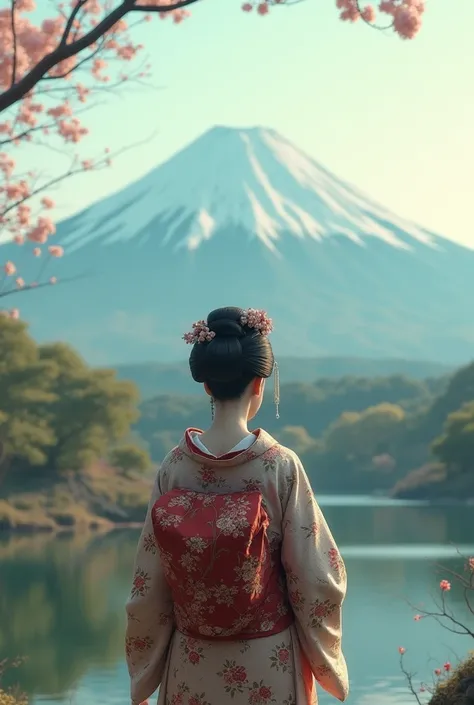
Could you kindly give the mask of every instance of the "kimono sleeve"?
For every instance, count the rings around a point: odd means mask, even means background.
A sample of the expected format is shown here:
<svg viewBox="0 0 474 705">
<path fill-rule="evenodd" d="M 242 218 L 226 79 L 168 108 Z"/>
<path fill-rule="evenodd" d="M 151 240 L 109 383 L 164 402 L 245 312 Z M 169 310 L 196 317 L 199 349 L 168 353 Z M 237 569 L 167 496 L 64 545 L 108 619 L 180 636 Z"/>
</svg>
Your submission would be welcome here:
<svg viewBox="0 0 474 705">
<path fill-rule="evenodd" d="M 346 592 L 346 573 L 344 564 L 324 517 L 314 497 L 308 477 L 297 456 L 295 455 L 291 488 L 286 508 L 284 508 L 283 525 L 282 560 L 286 575 L 290 601 L 295 615 L 296 627 L 301 647 L 316 680 L 327 692 L 341 701 L 347 700 L 349 689 L 347 666 L 341 648 L 342 622 L 342 606 Z"/>
<path fill-rule="evenodd" d="M 131 593 L 126 605 L 127 620 L 126 639 L 126 658 L 131 681 L 131 695 L 132 705 L 139 705 L 155 692 L 162 680 L 171 639 L 175 627 L 174 623 L 173 604 L 170 591 L 165 578 L 153 530 L 151 514 L 153 506 L 161 494 L 158 475 L 154 486 L 142 532 L 139 541 L 135 563 L 134 575 Z"/>
</svg>

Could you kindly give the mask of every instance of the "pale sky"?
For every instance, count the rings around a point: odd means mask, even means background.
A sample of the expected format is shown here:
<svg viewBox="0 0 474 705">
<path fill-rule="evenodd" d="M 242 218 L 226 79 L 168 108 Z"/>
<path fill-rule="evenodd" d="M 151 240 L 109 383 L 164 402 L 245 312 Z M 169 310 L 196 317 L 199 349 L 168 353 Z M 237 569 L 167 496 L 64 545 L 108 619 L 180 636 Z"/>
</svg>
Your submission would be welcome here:
<svg viewBox="0 0 474 705">
<path fill-rule="evenodd" d="M 339 22 L 334 0 L 306 0 L 294 6 L 276 8 L 265 18 L 242 13 L 239 0 L 204 0 L 192 8 L 192 17 L 180 26 L 157 20 L 136 30 L 136 39 L 145 43 L 153 70 L 153 81 L 161 90 L 124 89 L 120 97 L 102 96 L 104 103 L 83 117 L 92 134 L 80 147 L 84 157 L 96 155 L 107 145 L 113 151 L 157 133 L 152 141 L 121 156 L 109 171 L 82 175 L 66 182 L 50 195 L 62 204 L 57 216 L 68 216 L 142 176 L 214 124 L 243 127 L 257 125 L 274 128 L 338 176 L 349 181 L 394 212 L 450 238 L 474 247 L 471 210 L 474 193 L 474 52 L 472 35 L 474 4 L 471 0 L 428 0 L 423 31 L 414 41 L 402 41 L 392 34 L 379 33 L 362 24 L 354 26 Z M 20 148 L 29 168 L 37 167 L 46 157 L 53 170 L 61 167 L 60 155 L 32 150 L 28 146 Z"/>
</svg>

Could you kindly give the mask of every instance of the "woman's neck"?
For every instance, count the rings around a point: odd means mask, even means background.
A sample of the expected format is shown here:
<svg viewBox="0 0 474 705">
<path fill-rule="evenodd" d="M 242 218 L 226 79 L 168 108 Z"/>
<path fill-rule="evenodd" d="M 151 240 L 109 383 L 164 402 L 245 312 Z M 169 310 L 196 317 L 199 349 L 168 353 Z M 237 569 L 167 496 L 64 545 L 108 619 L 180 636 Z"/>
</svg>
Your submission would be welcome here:
<svg viewBox="0 0 474 705">
<path fill-rule="evenodd" d="M 201 439 L 210 452 L 216 456 L 223 455 L 250 434 L 247 423 L 248 406 L 238 402 L 217 402 L 215 406 L 215 414 L 214 419 L 209 429 L 202 434 Z"/>
</svg>

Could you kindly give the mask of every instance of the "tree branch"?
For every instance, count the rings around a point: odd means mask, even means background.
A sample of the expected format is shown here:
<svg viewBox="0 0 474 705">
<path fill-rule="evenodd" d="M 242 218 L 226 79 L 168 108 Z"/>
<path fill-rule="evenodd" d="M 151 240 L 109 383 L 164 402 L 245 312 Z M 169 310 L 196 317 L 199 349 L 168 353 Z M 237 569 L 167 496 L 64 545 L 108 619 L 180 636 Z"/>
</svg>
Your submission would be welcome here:
<svg viewBox="0 0 474 705">
<path fill-rule="evenodd" d="M 356 0 L 356 7 L 358 11 L 359 15 L 363 22 L 364 22 L 369 26 L 374 29 L 381 31 L 385 31 L 393 28 L 393 22 L 386 26 L 380 26 L 373 23 L 365 19 L 363 12 L 363 8 L 361 7 L 360 0 Z"/>
<path fill-rule="evenodd" d="M 12 71 L 11 82 L 10 86 L 13 87 L 16 81 L 17 63 L 17 40 L 15 20 L 16 0 L 11 0 L 11 27 L 13 46 Z"/>
<path fill-rule="evenodd" d="M 4 111 L 20 100 L 31 91 L 40 80 L 55 66 L 63 61 L 76 55 L 96 42 L 129 12 L 134 11 L 153 13 L 167 13 L 181 9 L 198 1 L 199 0 L 182 0 L 169 5 L 156 6 L 136 5 L 136 0 L 123 0 L 122 4 L 117 7 L 107 16 L 87 33 L 83 36 L 69 44 L 59 44 L 57 48 L 41 59 L 34 68 L 10 88 L 0 95 L 0 113 Z"/>
<path fill-rule="evenodd" d="M 79 0 L 70 15 L 67 21 L 61 40 L 60 39 L 59 47 L 65 46 L 71 29 L 73 25 L 75 19 L 78 14 L 87 1 L 88 0 Z"/>
<path fill-rule="evenodd" d="M 42 130 L 50 130 L 58 127 L 57 120 L 49 123 L 43 123 L 27 129 L 20 133 L 13 135 L 6 139 L 0 141 L 0 147 L 4 146 L 4 145 L 13 143 L 24 138 L 32 133 Z M 81 109 L 75 111 L 74 116 L 80 115 L 100 105 L 100 103 L 94 103 L 87 105 Z"/>
<path fill-rule="evenodd" d="M 41 288 L 52 286 L 57 286 L 58 284 L 67 283 L 89 277 L 91 273 L 85 273 L 83 274 L 74 276 L 63 279 L 59 279 L 54 283 L 49 281 L 45 282 L 32 284 L 28 284 L 22 287 L 10 289 L 6 291 L 0 292 L 0 299 L 10 295 L 14 294 L 18 294 L 25 291 L 34 290 Z"/>
<path fill-rule="evenodd" d="M 67 71 L 58 75 L 46 76 L 41 80 L 56 80 L 66 78 L 72 73 L 77 71 L 82 65 L 89 61 L 100 52 L 103 48 L 104 42 L 102 37 L 102 40 L 94 51 L 87 56 L 82 59 L 73 67 Z"/>
<path fill-rule="evenodd" d="M 35 196 L 49 189 L 69 177 L 85 171 L 86 170 L 82 165 L 76 168 L 74 166 L 78 160 L 74 160 L 69 170 L 59 176 L 55 177 L 38 187 L 33 189 L 29 194 L 1 210 L 0 211 L 0 219 L 23 203 L 29 200 Z M 111 154 L 109 154 L 105 157 L 101 156 L 97 161 L 93 163 L 93 170 L 96 171 L 100 168 L 105 168 L 109 160 L 116 158 L 130 150 L 147 143 L 153 139 L 157 132 L 153 132 L 150 136 L 126 146 Z"/>
<path fill-rule="evenodd" d="M 423 705 L 418 693 L 415 688 L 413 683 L 413 679 L 415 674 L 409 672 L 406 668 L 404 664 L 403 653 L 400 657 L 400 666 L 401 670 L 405 677 L 410 691 L 416 700 L 419 705 Z"/>
</svg>

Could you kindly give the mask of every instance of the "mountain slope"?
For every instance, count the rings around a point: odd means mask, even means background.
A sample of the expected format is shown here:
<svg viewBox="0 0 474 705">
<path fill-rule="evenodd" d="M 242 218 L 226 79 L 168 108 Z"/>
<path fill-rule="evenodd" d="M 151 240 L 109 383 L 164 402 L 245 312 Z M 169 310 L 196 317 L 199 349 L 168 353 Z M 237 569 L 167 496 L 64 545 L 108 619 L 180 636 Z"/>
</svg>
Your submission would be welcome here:
<svg viewBox="0 0 474 705">
<path fill-rule="evenodd" d="M 215 127 L 144 178 L 83 214 L 66 240 L 70 247 L 82 247 L 93 240 L 102 240 L 106 245 L 131 239 L 143 243 L 154 237 L 175 250 L 185 249 L 194 250 L 218 232 L 231 227 L 240 227 L 251 237 L 256 237 L 272 252 L 277 253 L 282 234 L 290 234 L 298 238 L 308 237 L 317 241 L 334 233 L 342 234 L 361 245 L 365 236 L 377 237 L 396 247 L 407 248 L 409 239 L 435 246 L 436 239 L 424 230 L 395 216 L 334 176 L 273 130 L 254 128 L 243 130 Z M 166 223 L 166 232 L 161 237 L 150 232 L 150 223 L 156 219 Z M 186 223 L 185 233 L 179 232 Z"/>
<path fill-rule="evenodd" d="M 137 182 L 60 224 L 57 237 L 68 252 L 57 273 L 64 277 L 87 273 L 85 279 L 17 297 L 23 316 L 32 322 L 32 332 L 41 339 L 62 338 L 77 346 L 92 363 L 105 364 L 183 359 L 188 350 L 180 338 L 193 322 L 221 304 L 266 307 L 275 319 L 274 345 L 278 355 L 308 357 L 333 356 L 432 360 L 454 365 L 471 358 L 474 345 L 472 302 L 474 291 L 474 253 L 395 216 L 331 174 L 272 130 L 215 128 Z M 34 258 L 25 259 L 24 279 L 37 276 L 29 271 Z M 9 244 L 4 248 L 7 260 L 19 252 Z"/>
</svg>

